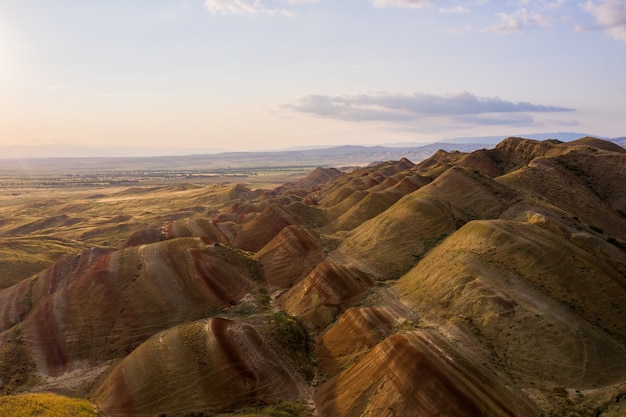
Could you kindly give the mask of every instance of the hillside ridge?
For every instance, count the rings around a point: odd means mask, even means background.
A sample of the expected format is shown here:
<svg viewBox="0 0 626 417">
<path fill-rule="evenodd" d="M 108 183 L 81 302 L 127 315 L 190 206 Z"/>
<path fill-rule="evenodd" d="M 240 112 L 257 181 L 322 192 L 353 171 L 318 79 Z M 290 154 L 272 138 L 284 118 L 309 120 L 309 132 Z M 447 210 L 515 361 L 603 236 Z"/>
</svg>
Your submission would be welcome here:
<svg viewBox="0 0 626 417">
<path fill-rule="evenodd" d="M 3 279 L 0 294 L 0 394 L 11 395 L 43 389 L 91 400 L 102 417 L 144 416 L 235 415 L 240 411 L 259 416 L 290 409 L 287 415 L 348 416 L 587 416 L 625 410 L 620 401 L 626 393 L 626 150 L 612 142 L 587 136 L 570 142 L 509 137 L 493 147 L 468 152 L 441 150 L 416 163 L 405 157 L 348 168 L 317 167 L 298 180 L 270 189 L 253 189 L 243 184 L 134 188 L 110 195 L 0 208 L 0 238 L 22 251 L 40 238 L 42 248 L 53 247 L 66 255 L 30 275 Z M 7 259 L 5 264 L 18 266 L 16 258 Z"/>
</svg>

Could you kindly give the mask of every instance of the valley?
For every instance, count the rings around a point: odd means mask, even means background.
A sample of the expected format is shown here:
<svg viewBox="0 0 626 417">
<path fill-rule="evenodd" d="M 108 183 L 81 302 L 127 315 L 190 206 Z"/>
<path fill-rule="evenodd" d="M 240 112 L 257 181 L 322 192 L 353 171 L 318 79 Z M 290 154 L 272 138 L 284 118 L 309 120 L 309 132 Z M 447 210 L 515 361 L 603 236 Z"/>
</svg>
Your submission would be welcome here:
<svg viewBox="0 0 626 417">
<path fill-rule="evenodd" d="M 46 405 L 74 410 L 71 415 L 110 417 L 283 416 L 546 416 L 621 416 L 626 410 L 626 150 L 612 142 L 588 137 L 566 142 L 511 137 L 492 148 L 430 149 L 404 157 L 382 150 L 369 160 L 355 148 L 335 157 L 318 151 L 268 164 L 269 159 L 217 161 L 224 166 L 173 160 L 111 161 L 35 161 L 38 166 L 3 165 L 0 176 L 0 415 L 32 415 Z"/>
</svg>

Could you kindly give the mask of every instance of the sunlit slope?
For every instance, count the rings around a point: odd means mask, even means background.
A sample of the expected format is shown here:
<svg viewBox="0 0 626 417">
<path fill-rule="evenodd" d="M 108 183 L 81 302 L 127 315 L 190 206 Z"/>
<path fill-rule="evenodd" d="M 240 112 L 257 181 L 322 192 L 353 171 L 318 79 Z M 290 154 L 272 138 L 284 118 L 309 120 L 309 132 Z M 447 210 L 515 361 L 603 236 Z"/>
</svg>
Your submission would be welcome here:
<svg viewBox="0 0 626 417">
<path fill-rule="evenodd" d="M 342 243 L 341 249 L 355 257 L 362 258 L 376 266 L 387 276 L 396 277 L 405 272 L 421 258 L 426 252 L 437 244 L 446 236 L 456 230 L 458 226 L 474 218 L 491 218 L 498 217 L 515 195 L 513 191 L 488 177 L 464 168 L 451 168 L 429 184 L 407 195 L 379 215 L 357 227 Z"/>
<path fill-rule="evenodd" d="M 62 197 L 14 206 L 0 207 L 0 288 L 5 288 L 41 271 L 66 255 L 75 254 L 95 246 L 119 247 L 158 242 L 165 239 L 180 237 L 202 236 L 214 242 L 230 242 L 235 236 L 232 224 L 217 223 L 206 216 L 246 199 L 258 197 L 258 194 L 240 185 L 224 185 L 218 184 L 205 187 L 184 184 L 174 187 L 131 188 L 120 192 L 101 194 L 92 194 L 82 191 L 68 201 Z"/>
<path fill-rule="evenodd" d="M 626 305 L 626 283 L 623 276 L 607 264 L 555 234 L 531 224 L 509 221 L 472 221 L 445 240 L 399 281 L 397 287 L 406 303 L 422 317 L 444 327 L 454 324 L 477 337 L 482 345 L 493 352 L 521 386 L 530 389 L 536 384 L 576 390 L 587 390 L 623 383 L 626 378 L 626 328 L 622 319 Z"/>
<path fill-rule="evenodd" d="M 214 318 L 177 327 L 155 335 L 123 360 L 98 386 L 93 395 L 95 401 L 108 417 L 124 416 L 149 417 L 162 413 L 168 415 L 187 415 L 194 412 L 212 413 L 263 404 L 269 404 L 297 398 L 301 395 L 299 386 L 287 367 L 252 325 L 223 318 Z"/>
<path fill-rule="evenodd" d="M 80 242 L 66 239 L 47 236 L 34 236 L 32 237 L 4 237 L 0 238 L 0 279 L 0 288 L 7 288 L 20 281 L 43 270 L 65 255 L 78 253 L 87 248 L 88 246 Z"/>
<path fill-rule="evenodd" d="M 0 235 L 8 237 L 39 236 L 46 236 L 73 240 L 91 246 L 119 247 L 135 233 L 140 234 L 144 229 L 152 227 L 159 231 L 162 226 L 181 220 L 198 219 L 206 219 L 207 215 L 215 214 L 234 204 L 259 197 L 261 194 L 240 185 L 223 185 L 219 184 L 202 187 L 191 184 L 182 184 L 178 186 L 164 187 L 138 187 L 112 193 L 78 193 L 68 200 L 61 197 L 14 207 L 0 207 Z M 136 242 L 149 243 L 162 239 L 158 232 L 155 238 Z M 179 233 L 171 237 L 188 236 L 191 234 Z"/>
</svg>

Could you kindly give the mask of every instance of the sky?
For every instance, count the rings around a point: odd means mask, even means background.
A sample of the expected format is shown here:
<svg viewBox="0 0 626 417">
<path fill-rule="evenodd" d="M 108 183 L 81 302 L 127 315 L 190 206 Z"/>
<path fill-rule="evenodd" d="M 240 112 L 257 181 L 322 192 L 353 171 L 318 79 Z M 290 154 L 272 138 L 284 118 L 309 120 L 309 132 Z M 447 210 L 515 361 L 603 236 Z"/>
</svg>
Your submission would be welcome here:
<svg viewBox="0 0 626 417">
<path fill-rule="evenodd" d="M 504 137 L 533 132 L 580 132 L 606 137 L 626 136 L 626 0 L 133 0 L 0 0 L 0 147 L 30 147 L 41 150 L 86 147 L 105 153 L 115 149 L 143 149 L 148 153 L 186 153 L 280 149 L 304 146 L 364 145 L 431 142 L 454 137 L 500 135 Z"/>
</svg>

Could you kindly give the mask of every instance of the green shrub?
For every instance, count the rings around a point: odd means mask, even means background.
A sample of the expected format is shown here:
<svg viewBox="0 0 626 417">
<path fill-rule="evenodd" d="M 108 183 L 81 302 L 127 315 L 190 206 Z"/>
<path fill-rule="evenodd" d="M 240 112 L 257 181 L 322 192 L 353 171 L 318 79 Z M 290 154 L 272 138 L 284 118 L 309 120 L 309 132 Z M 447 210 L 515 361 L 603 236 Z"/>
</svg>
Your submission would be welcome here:
<svg viewBox="0 0 626 417">
<path fill-rule="evenodd" d="M 315 368 L 314 341 L 303 324 L 296 318 L 282 311 L 271 315 L 271 322 L 272 328 L 270 333 L 273 339 L 285 352 L 290 358 L 297 369 L 309 383 L 315 376 Z"/>
</svg>

